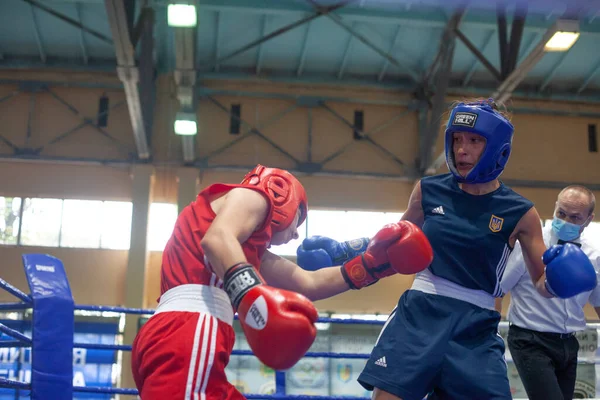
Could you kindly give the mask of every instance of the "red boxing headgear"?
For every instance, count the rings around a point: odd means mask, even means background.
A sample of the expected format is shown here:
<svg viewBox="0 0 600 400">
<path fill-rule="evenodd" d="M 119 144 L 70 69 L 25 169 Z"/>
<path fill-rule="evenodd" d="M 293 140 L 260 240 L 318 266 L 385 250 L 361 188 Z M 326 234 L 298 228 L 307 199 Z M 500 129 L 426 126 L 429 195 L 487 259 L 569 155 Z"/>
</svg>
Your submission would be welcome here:
<svg viewBox="0 0 600 400">
<path fill-rule="evenodd" d="M 302 224 L 306 218 L 308 209 L 307 198 L 305 191 L 301 183 L 289 172 L 285 170 L 274 168 L 268 168 L 259 164 L 253 170 L 246 174 L 241 184 L 245 185 L 261 187 L 269 195 L 273 202 L 274 208 L 272 216 L 271 224 L 273 232 L 281 232 L 291 225 L 294 219 L 299 208 L 301 213 L 298 223 L 298 227 Z"/>
</svg>

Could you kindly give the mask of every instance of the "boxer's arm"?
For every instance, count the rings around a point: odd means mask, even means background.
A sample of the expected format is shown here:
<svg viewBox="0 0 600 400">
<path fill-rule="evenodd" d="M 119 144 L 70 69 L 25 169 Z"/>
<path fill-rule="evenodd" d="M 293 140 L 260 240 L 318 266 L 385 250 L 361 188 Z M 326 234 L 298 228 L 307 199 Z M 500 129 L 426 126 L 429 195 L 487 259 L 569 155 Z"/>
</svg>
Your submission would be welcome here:
<svg viewBox="0 0 600 400">
<path fill-rule="evenodd" d="M 513 251 L 509 257 L 505 271 L 502 277 L 500 285 L 504 296 L 513 289 L 524 275 L 528 274 L 521 247 L 519 242 L 517 242 Z M 502 307 L 503 297 L 499 297 L 495 299 L 495 308 L 500 314 L 502 311 Z"/>
<path fill-rule="evenodd" d="M 267 199 L 257 191 L 241 188 L 236 188 L 227 193 L 215 218 L 202 240 L 201 245 L 213 270 L 220 278 L 224 277 L 226 271 L 236 264 L 247 261 L 241 246 L 252 234 L 256 230 L 263 225 L 268 214 L 269 204 Z"/>
<path fill-rule="evenodd" d="M 502 302 L 503 298 L 501 297 L 495 299 L 495 307 L 494 307 L 497 312 L 500 313 L 502 312 Z"/>
<path fill-rule="evenodd" d="M 375 283 L 382 278 L 399 273 L 407 275 L 422 271 L 429 266 L 433 258 L 433 252 L 429 242 L 421 230 L 414 224 L 408 221 L 384 225 L 369 242 L 365 252 L 357 255 L 339 267 L 323 268 L 316 271 L 306 271 L 297 265 L 268 253 L 263 256 L 263 275 L 270 284 L 283 288 L 299 292 L 313 300 L 327 298 L 349 289 L 360 289 Z"/>
<path fill-rule="evenodd" d="M 411 194 L 409 201 L 408 207 L 406 211 L 402 216 L 401 220 L 406 220 L 411 222 L 421 228 L 423 224 L 424 220 L 424 214 L 422 206 L 422 199 L 421 182 L 419 181 L 415 186 Z"/>
<path fill-rule="evenodd" d="M 599 318 L 600 318 L 600 285 L 598 285 L 590 294 L 589 298 L 588 299 L 588 303 L 593 306 Z M 595 260 L 595 261 L 594 265 L 598 276 L 598 271 L 600 271 L 600 256 L 598 256 Z M 592 260 L 592 258 L 589 259 Z"/>
<path fill-rule="evenodd" d="M 517 233 L 515 238 L 520 242 L 525 263 L 533 283 L 540 295 L 547 298 L 553 297 L 546 288 L 545 281 L 545 266 L 542 260 L 542 257 L 547 248 L 544 242 L 539 215 L 534 206 L 521 218 L 515 229 Z"/>
<path fill-rule="evenodd" d="M 283 289 L 293 291 L 300 293 L 314 301 L 331 297 L 350 289 L 348 285 L 344 279 L 339 266 L 329 267 L 324 268 L 314 271 L 306 271 L 291 261 L 266 251 L 262 258 L 260 272 L 269 285 Z"/>
</svg>

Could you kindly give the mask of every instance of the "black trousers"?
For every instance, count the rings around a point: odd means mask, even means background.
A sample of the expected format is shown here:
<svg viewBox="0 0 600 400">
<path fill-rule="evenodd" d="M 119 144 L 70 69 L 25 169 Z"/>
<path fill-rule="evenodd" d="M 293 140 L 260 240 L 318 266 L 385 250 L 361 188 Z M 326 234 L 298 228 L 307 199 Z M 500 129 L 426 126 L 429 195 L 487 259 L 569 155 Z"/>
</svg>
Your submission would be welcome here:
<svg viewBox="0 0 600 400">
<path fill-rule="evenodd" d="M 525 389 L 530 400 L 569 400 L 573 399 L 577 367 L 577 355 L 579 348 L 579 342 L 574 335 L 566 335 L 538 332 L 511 325 L 508 332 L 507 342 L 514 362 Z"/>
</svg>

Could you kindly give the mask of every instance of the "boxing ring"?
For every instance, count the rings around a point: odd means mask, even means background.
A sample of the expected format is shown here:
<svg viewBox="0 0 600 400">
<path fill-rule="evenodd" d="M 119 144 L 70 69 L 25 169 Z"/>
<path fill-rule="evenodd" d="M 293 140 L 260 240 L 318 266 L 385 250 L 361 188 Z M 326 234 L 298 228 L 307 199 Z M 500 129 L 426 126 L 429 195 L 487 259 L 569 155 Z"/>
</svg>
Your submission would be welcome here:
<svg viewBox="0 0 600 400">
<path fill-rule="evenodd" d="M 0 312 L 9 312 L 31 310 L 31 337 L 0 322 L 0 332 L 12 339 L 0 341 L 0 350 L 8 348 L 29 348 L 31 353 L 31 374 L 29 379 L 12 379 L 0 378 L 0 388 L 10 389 L 14 391 L 14 400 L 29 396 L 33 399 L 71 400 L 75 393 L 88 393 L 91 399 L 101 394 L 137 396 L 137 389 L 108 386 L 81 386 L 74 383 L 74 349 L 84 349 L 104 352 L 131 351 L 131 345 L 89 343 L 75 342 L 75 311 L 106 312 L 123 314 L 151 315 L 155 310 L 89 305 L 76 305 L 73 300 L 68 280 L 62 263 L 59 259 L 43 254 L 24 254 L 22 260 L 31 294 L 24 293 L 4 280 L 0 279 L 0 287 L 19 299 L 19 302 L 0 303 Z M 368 400 L 368 397 L 307 395 L 289 394 L 286 389 L 287 375 L 290 371 L 274 371 L 274 387 L 270 394 L 244 393 L 248 399 L 346 400 Z M 306 354 L 304 358 L 315 358 L 367 360 L 370 354 L 358 353 L 320 351 L 311 351 Z M 329 324 L 383 325 L 386 321 L 380 320 L 333 318 L 319 318 L 318 323 Z M 250 350 L 234 350 L 231 356 L 254 356 Z M 593 363 L 597 364 L 594 351 Z M 79 394 L 78 399 L 87 396 Z"/>
<path fill-rule="evenodd" d="M 138 389 L 94 386 L 78 386 L 73 384 L 73 349 L 86 349 L 114 351 L 131 351 L 131 345 L 80 343 L 74 342 L 75 311 L 92 311 L 128 314 L 149 315 L 153 314 L 154 310 L 90 305 L 75 305 L 63 264 L 59 259 L 43 254 L 24 254 L 22 259 L 31 295 L 24 293 L 6 281 L 0 279 L 0 287 L 16 297 L 20 302 L 0 304 L 0 312 L 32 309 L 31 337 L 0 323 L 0 332 L 13 339 L 0 341 L 0 348 L 31 348 L 31 372 L 30 383 L 12 379 L 0 378 L 0 388 L 29 391 L 31 399 L 47 399 L 50 392 L 53 400 L 72 399 L 74 393 L 90 393 L 138 396 Z M 351 400 L 366 400 L 366 397 L 286 395 L 286 371 L 275 371 L 275 389 L 273 394 L 244 394 L 248 399 Z M 309 352 L 304 357 L 329 358 L 368 359 L 368 354 L 317 352 Z M 384 321 L 374 321 L 321 318 L 319 323 L 347 323 L 383 325 Z M 231 356 L 253 356 L 251 350 L 234 350 Z"/>
</svg>

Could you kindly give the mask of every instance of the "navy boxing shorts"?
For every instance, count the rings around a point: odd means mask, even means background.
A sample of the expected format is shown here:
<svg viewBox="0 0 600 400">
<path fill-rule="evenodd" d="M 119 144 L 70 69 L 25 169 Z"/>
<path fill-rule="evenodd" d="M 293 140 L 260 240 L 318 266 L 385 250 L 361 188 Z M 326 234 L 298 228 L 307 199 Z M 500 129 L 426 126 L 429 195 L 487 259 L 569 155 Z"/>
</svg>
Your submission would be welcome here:
<svg viewBox="0 0 600 400">
<path fill-rule="evenodd" d="M 443 399 L 512 399 L 504 356 L 505 345 L 497 330 L 501 316 L 498 312 L 476 306 L 464 301 L 414 290 L 408 290 L 401 297 L 397 306 L 384 326 L 368 361 L 357 381 L 369 391 L 375 387 L 406 400 L 421 400 L 429 393 L 435 392 L 430 398 Z"/>
</svg>

